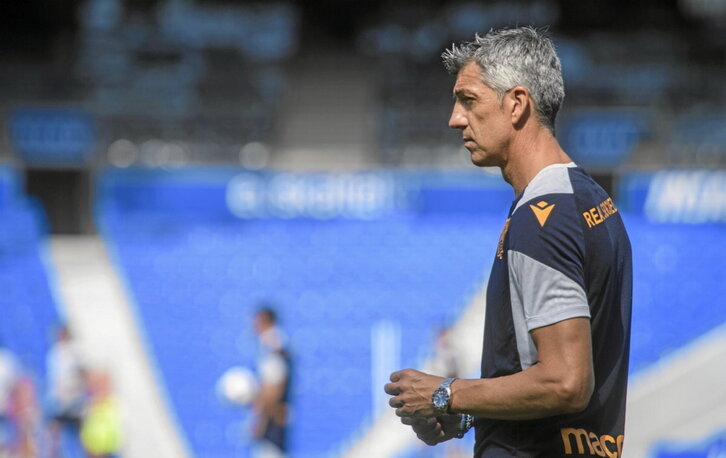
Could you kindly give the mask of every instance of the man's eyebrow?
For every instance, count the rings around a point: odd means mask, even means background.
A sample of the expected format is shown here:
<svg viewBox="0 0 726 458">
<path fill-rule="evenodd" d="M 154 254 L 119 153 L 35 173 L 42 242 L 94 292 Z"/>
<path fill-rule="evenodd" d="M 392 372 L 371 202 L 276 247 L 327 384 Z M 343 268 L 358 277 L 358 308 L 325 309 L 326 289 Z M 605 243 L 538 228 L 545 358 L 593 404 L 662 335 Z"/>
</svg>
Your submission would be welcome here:
<svg viewBox="0 0 726 458">
<path fill-rule="evenodd" d="M 456 89 L 452 91 L 452 97 L 455 99 L 460 98 L 463 96 L 474 96 L 474 95 L 470 90 L 463 88 L 461 89 Z"/>
</svg>

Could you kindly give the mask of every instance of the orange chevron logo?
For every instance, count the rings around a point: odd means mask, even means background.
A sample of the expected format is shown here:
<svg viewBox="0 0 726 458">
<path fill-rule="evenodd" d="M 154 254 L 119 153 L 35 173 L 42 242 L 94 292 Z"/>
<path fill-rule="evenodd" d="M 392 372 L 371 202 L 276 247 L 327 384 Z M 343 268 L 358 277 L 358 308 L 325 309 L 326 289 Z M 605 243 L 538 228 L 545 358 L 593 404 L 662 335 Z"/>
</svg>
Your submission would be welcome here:
<svg viewBox="0 0 726 458">
<path fill-rule="evenodd" d="M 529 205 L 541 226 L 542 227 L 544 226 L 551 212 L 554 208 L 556 204 L 549 204 L 545 201 L 541 201 L 534 205 Z"/>
</svg>

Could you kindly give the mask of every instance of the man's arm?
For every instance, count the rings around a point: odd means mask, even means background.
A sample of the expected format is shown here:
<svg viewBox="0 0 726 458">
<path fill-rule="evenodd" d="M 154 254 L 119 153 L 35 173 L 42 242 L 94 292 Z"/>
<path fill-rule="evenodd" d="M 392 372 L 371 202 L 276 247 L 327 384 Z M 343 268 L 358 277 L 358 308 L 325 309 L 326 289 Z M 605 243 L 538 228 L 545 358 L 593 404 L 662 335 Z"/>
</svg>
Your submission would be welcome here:
<svg viewBox="0 0 726 458">
<path fill-rule="evenodd" d="M 261 385 L 258 393 L 252 407 L 256 415 L 252 428 L 254 437 L 261 437 L 263 436 L 269 422 L 279 416 L 279 410 L 280 408 L 279 401 L 282 397 L 284 390 L 284 384 L 280 383 L 274 384 L 265 384 Z M 277 420 L 278 424 L 281 421 Z"/>
<path fill-rule="evenodd" d="M 534 419 L 583 410 L 588 404 L 594 388 L 594 375 L 591 344 L 590 323 L 588 318 L 573 318 L 530 331 L 538 354 L 538 361 L 526 370 L 515 374 L 496 378 L 457 380 L 451 385 L 452 392 L 450 409 L 452 413 L 465 413 L 493 419 L 518 420 Z M 399 416 L 431 417 L 436 415 L 431 400 L 432 393 L 444 379 L 408 369 L 393 373 L 391 377 L 392 382 L 386 385 L 386 392 L 394 396 L 389 402 Z"/>
<path fill-rule="evenodd" d="M 526 370 L 516 374 L 492 379 L 464 380 L 456 381 L 452 387 L 452 412 L 467 413 L 492 419 L 519 420 L 534 419 L 581 411 L 587 407 L 594 388 L 594 374 L 592 358 L 590 324 L 588 318 L 574 318 L 530 331 L 538 353 L 538 362 Z"/>
<path fill-rule="evenodd" d="M 269 417 L 273 415 L 276 407 L 282 398 L 285 388 L 283 383 L 278 383 L 274 384 L 265 384 L 261 386 L 258 393 L 253 406 L 254 410 Z"/>
</svg>

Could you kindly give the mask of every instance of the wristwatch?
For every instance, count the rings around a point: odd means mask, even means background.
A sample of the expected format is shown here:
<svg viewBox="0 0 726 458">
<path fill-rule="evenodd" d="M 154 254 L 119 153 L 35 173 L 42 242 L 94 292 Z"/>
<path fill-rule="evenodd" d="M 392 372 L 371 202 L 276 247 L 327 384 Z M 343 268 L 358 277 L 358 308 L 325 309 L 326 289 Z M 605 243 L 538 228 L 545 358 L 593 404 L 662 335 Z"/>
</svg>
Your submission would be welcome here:
<svg viewBox="0 0 726 458">
<path fill-rule="evenodd" d="M 450 386 L 456 378 L 446 378 L 437 389 L 433 392 L 432 399 L 433 406 L 437 414 L 447 414 L 451 400 L 451 390 Z"/>
</svg>

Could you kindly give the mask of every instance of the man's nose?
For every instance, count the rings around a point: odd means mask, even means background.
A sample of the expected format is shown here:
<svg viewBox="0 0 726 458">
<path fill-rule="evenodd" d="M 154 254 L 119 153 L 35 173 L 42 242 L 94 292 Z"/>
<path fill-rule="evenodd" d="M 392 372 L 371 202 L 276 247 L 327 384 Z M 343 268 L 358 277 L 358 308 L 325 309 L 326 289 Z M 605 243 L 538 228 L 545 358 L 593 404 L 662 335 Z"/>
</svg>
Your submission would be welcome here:
<svg viewBox="0 0 726 458">
<path fill-rule="evenodd" d="M 448 122 L 448 126 L 453 129 L 463 129 L 467 126 L 467 122 L 466 117 L 462 112 L 462 111 L 456 103 L 452 110 L 450 118 Z"/>
</svg>

